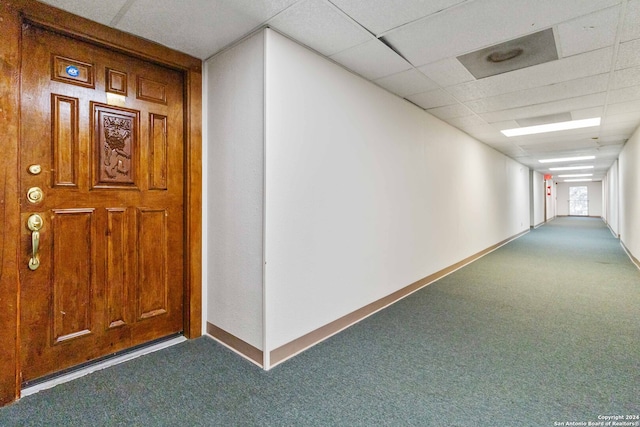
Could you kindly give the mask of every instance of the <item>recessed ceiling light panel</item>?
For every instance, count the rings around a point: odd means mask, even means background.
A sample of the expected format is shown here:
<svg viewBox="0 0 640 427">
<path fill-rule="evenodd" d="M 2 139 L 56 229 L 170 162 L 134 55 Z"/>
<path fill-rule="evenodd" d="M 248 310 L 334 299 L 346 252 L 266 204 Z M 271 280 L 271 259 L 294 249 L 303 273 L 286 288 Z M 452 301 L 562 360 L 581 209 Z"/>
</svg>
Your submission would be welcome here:
<svg viewBox="0 0 640 427">
<path fill-rule="evenodd" d="M 594 175 L 591 173 L 584 173 L 582 174 L 561 174 L 557 176 L 560 178 L 572 178 L 589 177 Z"/>
<path fill-rule="evenodd" d="M 573 166 L 561 167 L 557 167 L 549 168 L 550 171 L 574 170 L 593 169 L 595 167 L 592 165 L 583 165 L 581 166 Z"/>
<path fill-rule="evenodd" d="M 591 179 L 565 179 L 564 182 L 589 182 L 594 181 Z"/>
<path fill-rule="evenodd" d="M 595 159 L 595 156 L 580 156 L 576 157 L 555 158 L 551 159 L 542 159 L 538 161 L 541 163 L 553 163 L 557 162 L 576 161 L 591 160 Z"/>
<path fill-rule="evenodd" d="M 586 119 L 564 122 L 552 123 L 548 124 L 502 130 L 501 133 L 508 137 L 527 135 L 575 129 L 599 126 L 601 119 L 600 117 Z"/>
</svg>

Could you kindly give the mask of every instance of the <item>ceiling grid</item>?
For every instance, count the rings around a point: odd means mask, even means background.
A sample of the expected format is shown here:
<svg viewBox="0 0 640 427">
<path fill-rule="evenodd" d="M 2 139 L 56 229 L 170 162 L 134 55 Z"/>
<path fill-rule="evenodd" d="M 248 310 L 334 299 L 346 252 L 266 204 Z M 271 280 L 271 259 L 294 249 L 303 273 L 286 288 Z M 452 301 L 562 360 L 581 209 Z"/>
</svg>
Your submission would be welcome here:
<svg viewBox="0 0 640 427">
<path fill-rule="evenodd" d="M 623 145 L 640 123 L 640 0 L 262 0 L 190 0 L 187 5 L 181 0 L 41 0 L 47 3 L 106 25 L 143 37 L 203 59 L 210 58 L 262 26 L 268 26 L 382 87 L 533 169 L 545 173 L 549 168 L 537 161 L 546 157 L 594 155 L 593 180 L 600 180 L 617 157 Z M 499 131 L 542 120 L 560 120 L 558 116 L 575 120 L 602 117 L 600 127 L 507 138 Z M 534 53 L 531 47 L 518 44 L 518 39 L 551 29 L 552 41 L 547 43 L 557 51 L 557 59 L 511 71 L 509 61 L 518 61 Z M 498 74 L 475 78 L 459 58 L 476 52 L 480 61 L 495 61 L 480 65 L 494 69 Z"/>
</svg>

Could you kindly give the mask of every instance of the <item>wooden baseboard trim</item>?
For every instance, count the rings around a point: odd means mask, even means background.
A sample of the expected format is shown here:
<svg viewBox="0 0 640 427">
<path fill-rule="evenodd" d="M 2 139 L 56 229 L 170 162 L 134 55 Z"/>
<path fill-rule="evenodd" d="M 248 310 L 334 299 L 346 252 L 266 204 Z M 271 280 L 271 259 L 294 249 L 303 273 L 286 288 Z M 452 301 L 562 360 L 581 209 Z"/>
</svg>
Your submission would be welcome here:
<svg viewBox="0 0 640 427">
<path fill-rule="evenodd" d="M 207 321 L 207 333 L 217 340 L 219 341 L 244 357 L 262 367 L 264 366 L 263 357 L 263 351 L 255 347 L 235 336 Z"/>
<path fill-rule="evenodd" d="M 294 340 L 270 352 L 270 364 L 269 369 L 279 364 L 341 331 L 388 306 L 447 275 L 515 239 L 529 232 L 528 229 L 487 248 L 452 265 L 426 277 L 365 306 L 334 321 Z"/>
</svg>

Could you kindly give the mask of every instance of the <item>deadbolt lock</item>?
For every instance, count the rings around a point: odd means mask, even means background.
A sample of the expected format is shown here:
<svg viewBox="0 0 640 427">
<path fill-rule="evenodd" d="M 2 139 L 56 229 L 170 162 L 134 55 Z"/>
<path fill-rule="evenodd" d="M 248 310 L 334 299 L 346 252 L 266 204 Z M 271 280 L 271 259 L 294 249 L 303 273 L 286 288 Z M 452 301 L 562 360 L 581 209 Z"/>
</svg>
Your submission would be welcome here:
<svg viewBox="0 0 640 427">
<path fill-rule="evenodd" d="M 32 164 L 34 165 L 30 165 L 28 169 L 29 173 L 33 175 L 38 175 L 40 174 L 42 170 L 40 165 L 38 164 Z"/>
<path fill-rule="evenodd" d="M 32 187 L 28 189 L 27 194 L 27 199 L 30 203 L 35 204 L 41 202 L 44 196 L 43 192 L 42 192 L 41 188 L 37 187 Z"/>
</svg>

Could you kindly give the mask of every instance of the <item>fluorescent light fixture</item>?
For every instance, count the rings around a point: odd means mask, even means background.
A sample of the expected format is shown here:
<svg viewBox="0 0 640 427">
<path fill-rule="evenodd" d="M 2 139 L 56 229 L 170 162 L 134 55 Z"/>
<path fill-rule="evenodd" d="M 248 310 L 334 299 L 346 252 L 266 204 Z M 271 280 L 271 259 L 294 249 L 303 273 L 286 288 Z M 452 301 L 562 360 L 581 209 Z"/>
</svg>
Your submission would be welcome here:
<svg viewBox="0 0 640 427">
<path fill-rule="evenodd" d="M 592 169 L 595 167 L 592 165 L 584 165 L 582 166 L 575 166 L 561 167 L 557 167 L 549 168 L 550 171 L 554 171 L 573 170 Z"/>
<path fill-rule="evenodd" d="M 594 118 L 553 123 L 541 125 L 532 126 L 503 130 L 500 132 L 509 137 L 526 135 L 558 131 L 591 127 L 599 126 L 601 121 L 600 117 Z"/>
<path fill-rule="evenodd" d="M 541 163 L 552 163 L 557 162 L 576 161 L 591 160 L 595 159 L 595 156 L 580 156 L 578 157 L 568 157 L 562 158 L 546 159 L 542 159 L 538 161 Z"/>
<path fill-rule="evenodd" d="M 566 182 L 589 182 L 593 180 L 591 179 L 567 179 L 563 181 Z"/>
<path fill-rule="evenodd" d="M 557 176 L 560 178 L 573 178 L 586 177 L 593 176 L 593 174 L 591 173 L 585 173 L 583 174 L 562 174 Z"/>
</svg>

